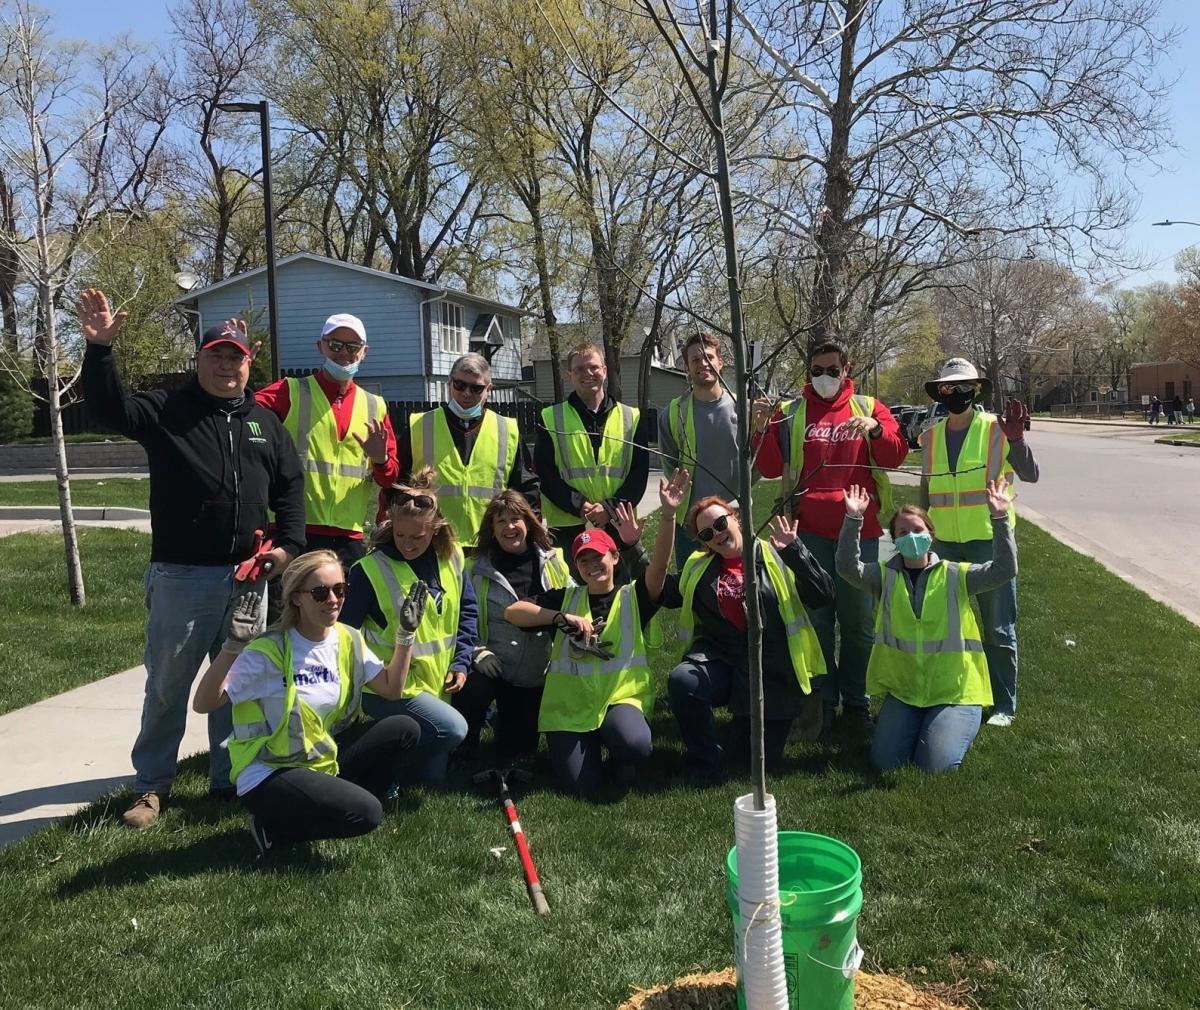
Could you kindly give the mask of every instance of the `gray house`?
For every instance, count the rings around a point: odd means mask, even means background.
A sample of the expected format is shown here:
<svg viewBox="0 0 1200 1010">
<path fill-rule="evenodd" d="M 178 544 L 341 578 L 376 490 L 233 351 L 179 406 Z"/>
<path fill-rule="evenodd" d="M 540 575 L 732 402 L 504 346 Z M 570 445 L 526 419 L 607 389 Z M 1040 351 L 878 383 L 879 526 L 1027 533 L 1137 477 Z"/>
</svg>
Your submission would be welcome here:
<svg viewBox="0 0 1200 1010">
<path fill-rule="evenodd" d="M 305 370 L 317 367 L 320 359 L 315 345 L 326 317 L 341 311 L 359 316 L 366 326 L 369 350 L 355 381 L 388 400 L 445 400 L 448 371 L 455 358 L 469 350 L 484 353 L 492 363 L 494 390 L 491 399 L 502 402 L 515 399 L 515 387 L 521 377 L 521 309 L 454 289 L 308 253 L 288 256 L 277 263 L 277 297 L 279 309 L 280 369 Z M 187 293 L 172 303 L 192 320 L 196 335 L 209 326 L 231 318 L 248 318 L 254 329 L 265 332 L 268 326 L 265 268 L 257 268 Z"/>
</svg>

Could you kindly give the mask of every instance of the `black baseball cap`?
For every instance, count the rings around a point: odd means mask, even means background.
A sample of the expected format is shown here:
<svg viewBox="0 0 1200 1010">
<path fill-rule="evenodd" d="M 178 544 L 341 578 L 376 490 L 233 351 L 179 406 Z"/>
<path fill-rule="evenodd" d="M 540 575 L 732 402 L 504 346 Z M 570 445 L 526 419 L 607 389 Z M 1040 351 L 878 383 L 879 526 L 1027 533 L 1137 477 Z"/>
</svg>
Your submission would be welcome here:
<svg viewBox="0 0 1200 1010">
<path fill-rule="evenodd" d="M 198 349 L 202 350 L 206 348 L 223 344 L 227 344 L 235 347 L 248 357 L 253 353 L 247 337 L 239 329 L 223 324 L 210 326 L 204 333 Z"/>
</svg>

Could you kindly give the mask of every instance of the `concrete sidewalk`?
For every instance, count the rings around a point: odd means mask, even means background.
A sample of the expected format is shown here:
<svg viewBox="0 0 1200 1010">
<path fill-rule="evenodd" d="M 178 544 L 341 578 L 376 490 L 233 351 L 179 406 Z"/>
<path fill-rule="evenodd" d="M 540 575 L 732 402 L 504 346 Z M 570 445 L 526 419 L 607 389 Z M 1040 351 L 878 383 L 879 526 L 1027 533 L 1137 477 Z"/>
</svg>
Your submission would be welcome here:
<svg viewBox="0 0 1200 1010">
<path fill-rule="evenodd" d="M 5 793 L 0 798 L 0 848 L 132 782 L 133 771 L 129 754 L 139 727 L 146 672 L 140 666 L 0 716 L 0 767 L 4 768 Z M 208 751 L 207 719 L 190 711 L 180 757 Z"/>
</svg>

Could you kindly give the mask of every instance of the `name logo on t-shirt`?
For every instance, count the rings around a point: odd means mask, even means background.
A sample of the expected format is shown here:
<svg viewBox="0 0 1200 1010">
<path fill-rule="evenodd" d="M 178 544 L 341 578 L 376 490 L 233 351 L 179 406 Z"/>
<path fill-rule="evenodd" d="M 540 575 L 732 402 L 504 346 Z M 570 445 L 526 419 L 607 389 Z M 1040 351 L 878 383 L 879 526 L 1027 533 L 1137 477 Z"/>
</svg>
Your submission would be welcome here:
<svg viewBox="0 0 1200 1010">
<path fill-rule="evenodd" d="M 303 670 L 294 674 L 294 682 L 298 685 L 312 685 L 322 683 L 333 683 L 337 681 L 336 675 L 330 670 L 323 666 Z"/>
</svg>

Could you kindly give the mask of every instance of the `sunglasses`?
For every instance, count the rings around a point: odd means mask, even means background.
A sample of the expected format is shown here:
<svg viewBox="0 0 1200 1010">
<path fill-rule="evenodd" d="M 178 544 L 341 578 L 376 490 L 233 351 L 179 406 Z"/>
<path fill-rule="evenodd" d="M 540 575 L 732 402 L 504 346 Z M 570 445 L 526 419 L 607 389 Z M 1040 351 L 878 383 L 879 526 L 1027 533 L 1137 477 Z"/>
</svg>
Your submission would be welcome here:
<svg viewBox="0 0 1200 1010">
<path fill-rule="evenodd" d="M 480 395 L 484 393 L 488 387 L 486 384 L 471 383 L 455 378 L 450 381 L 454 389 L 459 392 L 469 392 L 475 395 Z"/>
<path fill-rule="evenodd" d="M 939 393 L 943 395 L 949 395 L 956 392 L 964 394 L 977 392 L 977 384 L 967 382 L 954 384 L 950 383 L 942 384 L 938 386 Z"/>
<path fill-rule="evenodd" d="M 415 494 L 403 491 L 395 491 L 392 496 L 390 507 L 401 507 L 410 504 L 417 510 L 426 510 L 432 508 L 435 500 L 430 496 L 425 494 Z"/>
<path fill-rule="evenodd" d="M 326 338 L 326 342 L 330 350 L 334 353 L 348 352 L 352 354 L 357 354 L 365 345 L 360 342 L 350 342 L 339 340 Z"/>
<path fill-rule="evenodd" d="M 728 528 L 730 518 L 729 514 L 723 514 L 714 521 L 711 526 L 701 530 L 697 530 L 697 537 L 701 542 L 706 543 L 710 542 L 716 533 L 724 533 Z"/>
<path fill-rule="evenodd" d="M 332 585 L 319 585 L 303 591 L 309 593 L 316 602 L 323 603 L 327 601 L 331 593 L 339 599 L 345 599 L 347 588 L 345 581 Z"/>
<path fill-rule="evenodd" d="M 830 365 L 825 367 L 815 366 L 810 366 L 809 376 L 815 378 L 824 375 L 836 378 L 840 378 L 842 374 L 842 366 L 834 366 Z"/>
</svg>

